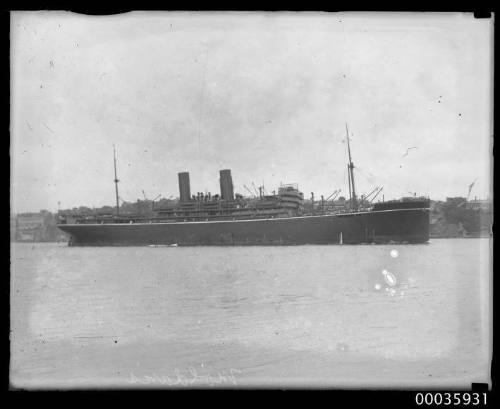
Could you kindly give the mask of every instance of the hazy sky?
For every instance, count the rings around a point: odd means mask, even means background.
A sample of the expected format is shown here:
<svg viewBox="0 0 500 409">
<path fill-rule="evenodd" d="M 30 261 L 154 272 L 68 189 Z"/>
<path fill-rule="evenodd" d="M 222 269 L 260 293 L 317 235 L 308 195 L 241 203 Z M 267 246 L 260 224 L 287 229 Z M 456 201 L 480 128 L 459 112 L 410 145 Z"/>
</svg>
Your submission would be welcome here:
<svg viewBox="0 0 500 409">
<path fill-rule="evenodd" d="M 219 169 L 231 168 L 236 192 L 247 194 L 242 185 L 264 184 L 270 192 L 282 183 L 297 183 L 307 198 L 313 190 L 318 198 L 340 188 L 347 194 L 345 124 L 349 124 L 358 194 L 366 193 L 376 186 L 384 186 L 385 200 L 414 192 L 436 199 L 467 194 L 468 185 L 478 178 L 471 196 L 486 197 L 490 188 L 490 155 L 492 136 L 492 20 L 475 20 L 471 14 L 301 13 L 193 13 L 141 12 L 105 17 L 86 16 L 63 12 L 13 12 L 11 23 L 11 190 L 13 212 L 57 210 L 59 200 L 62 207 L 114 205 L 113 144 L 117 146 L 120 197 L 133 202 L 145 191 L 148 198 L 178 196 L 177 172 L 190 171 L 192 192 L 203 191 L 219 192 Z"/>
</svg>

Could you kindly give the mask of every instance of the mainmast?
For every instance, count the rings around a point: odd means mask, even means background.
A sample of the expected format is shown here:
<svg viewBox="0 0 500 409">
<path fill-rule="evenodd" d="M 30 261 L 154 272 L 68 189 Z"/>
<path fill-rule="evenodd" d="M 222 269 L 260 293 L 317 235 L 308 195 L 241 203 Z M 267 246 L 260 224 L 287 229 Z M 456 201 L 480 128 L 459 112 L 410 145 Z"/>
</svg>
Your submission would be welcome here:
<svg viewBox="0 0 500 409">
<path fill-rule="evenodd" d="M 116 152 L 115 145 L 113 145 L 114 157 L 114 177 L 115 175 L 114 181 L 115 185 L 116 203 L 116 214 L 119 215 L 119 203 L 118 184 L 119 180 L 117 178 L 116 156 Z"/>
<path fill-rule="evenodd" d="M 352 189 L 352 194 L 350 198 L 351 202 L 351 208 L 355 209 L 356 211 L 357 207 L 357 200 L 356 196 L 354 179 L 354 175 L 353 171 L 354 167 L 351 156 L 350 145 L 348 129 L 347 122 L 346 125 L 346 133 L 348 152 L 348 156 L 349 160 L 348 165 L 348 176 L 350 188 L 350 192 Z"/>
</svg>

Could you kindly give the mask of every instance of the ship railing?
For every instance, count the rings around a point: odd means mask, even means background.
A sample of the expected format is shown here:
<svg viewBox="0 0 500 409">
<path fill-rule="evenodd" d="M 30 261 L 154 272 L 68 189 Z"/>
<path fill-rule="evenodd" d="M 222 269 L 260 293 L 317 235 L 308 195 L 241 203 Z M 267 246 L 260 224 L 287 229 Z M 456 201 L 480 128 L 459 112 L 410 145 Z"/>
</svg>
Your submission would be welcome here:
<svg viewBox="0 0 500 409">
<path fill-rule="evenodd" d="M 230 214 L 213 216 L 205 215 L 195 215 L 183 216 L 165 217 L 137 218 L 95 219 L 97 218 L 89 219 L 83 219 L 75 220 L 75 224 L 103 224 L 101 225 L 110 224 L 135 224 L 139 223 L 143 224 L 162 223 L 190 222 L 195 221 L 206 221 L 229 220 L 261 219 L 267 219 L 285 217 L 290 217 L 290 215 L 285 212 L 257 212 L 259 213 L 245 214 Z"/>
<path fill-rule="evenodd" d="M 372 210 L 372 207 L 361 207 L 357 209 L 343 208 L 326 208 L 322 209 L 319 207 L 303 213 L 298 209 L 294 209 L 300 211 L 291 214 L 286 212 L 287 209 L 282 207 L 276 207 L 274 208 L 261 208 L 263 209 L 248 208 L 232 209 L 232 211 L 222 211 L 215 214 L 208 214 L 205 212 L 199 211 L 182 213 L 182 211 L 177 214 L 171 214 L 158 217 L 118 217 L 114 216 L 94 217 L 89 216 L 71 219 L 61 218 L 58 224 L 127 224 L 144 223 L 172 223 L 182 221 L 226 220 L 256 219 L 260 219 L 282 217 L 295 217 L 301 215 L 328 215 L 353 213 Z"/>
<path fill-rule="evenodd" d="M 309 209 L 304 215 L 317 215 L 315 216 L 324 215 L 335 215 L 350 214 L 354 213 L 370 211 L 372 207 L 360 207 L 356 209 L 352 209 L 347 207 L 339 208 L 326 208 L 322 209 L 321 206 L 313 209 Z"/>
<path fill-rule="evenodd" d="M 298 190 L 298 183 L 291 183 L 285 184 L 281 183 L 279 187 L 279 189 L 284 188 L 292 188 L 296 190 Z"/>
</svg>

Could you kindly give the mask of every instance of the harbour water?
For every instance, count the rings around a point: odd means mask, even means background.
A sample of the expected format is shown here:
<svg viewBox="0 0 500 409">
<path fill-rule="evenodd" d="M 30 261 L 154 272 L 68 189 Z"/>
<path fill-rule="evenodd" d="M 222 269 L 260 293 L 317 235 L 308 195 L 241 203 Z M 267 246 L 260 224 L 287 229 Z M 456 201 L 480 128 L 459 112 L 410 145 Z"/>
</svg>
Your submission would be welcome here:
<svg viewBox="0 0 500 409">
<path fill-rule="evenodd" d="M 345 388 L 470 387 L 470 382 L 490 382 L 491 294 L 491 239 L 435 239 L 424 245 L 395 245 L 244 247 L 69 247 L 61 243 L 13 243 L 11 249 L 11 385 L 16 388 L 41 389 L 77 388 L 212 387 L 338 387 Z"/>
</svg>

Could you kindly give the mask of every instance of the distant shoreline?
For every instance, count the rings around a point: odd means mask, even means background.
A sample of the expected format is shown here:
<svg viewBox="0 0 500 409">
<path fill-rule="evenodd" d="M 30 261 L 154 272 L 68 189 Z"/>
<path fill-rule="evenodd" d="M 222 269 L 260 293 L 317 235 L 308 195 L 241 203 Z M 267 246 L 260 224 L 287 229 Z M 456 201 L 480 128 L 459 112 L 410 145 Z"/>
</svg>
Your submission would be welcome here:
<svg viewBox="0 0 500 409">
<path fill-rule="evenodd" d="M 492 238 L 492 234 L 477 234 L 477 235 L 457 236 L 436 235 L 430 235 L 430 239 L 437 239 L 435 238 L 444 239 L 453 239 L 472 238 Z"/>
<path fill-rule="evenodd" d="M 457 236 L 430 236 L 429 240 L 434 239 L 467 239 L 488 238 L 492 238 L 492 235 L 476 235 L 474 236 L 463 236 L 465 237 Z M 11 243 L 24 243 L 28 244 L 33 243 L 63 243 L 67 244 L 69 242 L 67 241 L 35 241 L 23 240 L 11 240 Z"/>
</svg>

